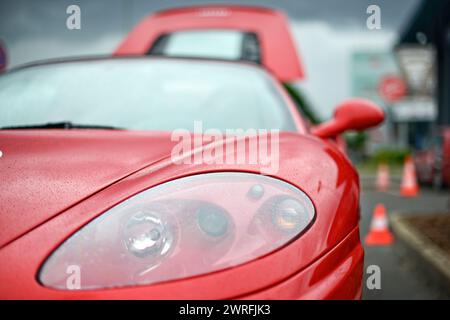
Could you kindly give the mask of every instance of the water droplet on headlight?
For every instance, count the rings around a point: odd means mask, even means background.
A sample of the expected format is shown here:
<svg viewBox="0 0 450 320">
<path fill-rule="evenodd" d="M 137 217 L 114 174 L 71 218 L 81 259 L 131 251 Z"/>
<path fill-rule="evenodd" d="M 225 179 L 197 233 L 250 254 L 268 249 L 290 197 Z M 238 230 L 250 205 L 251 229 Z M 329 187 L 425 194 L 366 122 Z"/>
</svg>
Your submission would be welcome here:
<svg viewBox="0 0 450 320">
<path fill-rule="evenodd" d="M 167 227 L 160 218 L 155 215 L 148 213 L 139 213 L 130 218 L 130 219 L 127 223 L 124 230 L 125 244 L 129 252 L 138 257 L 147 257 L 153 255 L 164 255 L 170 249 L 172 242 L 172 237 Z"/>
</svg>

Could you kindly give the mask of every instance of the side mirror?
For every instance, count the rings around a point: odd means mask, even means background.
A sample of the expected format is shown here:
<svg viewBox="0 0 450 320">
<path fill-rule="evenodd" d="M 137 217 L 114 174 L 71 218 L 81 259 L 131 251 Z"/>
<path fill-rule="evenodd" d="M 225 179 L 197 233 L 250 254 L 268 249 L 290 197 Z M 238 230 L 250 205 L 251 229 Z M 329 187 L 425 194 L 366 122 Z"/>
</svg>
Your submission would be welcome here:
<svg viewBox="0 0 450 320">
<path fill-rule="evenodd" d="M 355 99 L 350 99 L 343 102 L 336 107 L 333 118 L 331 120 L 317 126 L 312 129 L 312 133 L 317 136 L 323 138 L 329 138 L 334 137 L 348 130 L 354 130 L 361 131 L 378 125 L 384 121 L 384 111 L 374 103 L 368 100 L 353 98 Z"/>
</svg>

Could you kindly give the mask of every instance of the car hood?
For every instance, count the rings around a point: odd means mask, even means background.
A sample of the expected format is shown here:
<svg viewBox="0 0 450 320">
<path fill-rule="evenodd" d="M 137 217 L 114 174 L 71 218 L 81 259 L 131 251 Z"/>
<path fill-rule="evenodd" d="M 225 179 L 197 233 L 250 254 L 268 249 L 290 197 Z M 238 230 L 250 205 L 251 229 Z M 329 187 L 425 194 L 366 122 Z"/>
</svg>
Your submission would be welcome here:
<svg viewBox="0 0 450 320">
<path fill-rule="evenodd" d="M 6 244 L 63 211 L 102 189 L 144 167 L 170 156 L 174 143 L 170 138 L 170 133 L 158 132 L 139 132 L 92 130 L 33 130 L 31 131 L 4 131 L 0 133 L 0 150 L 2 155 L 0 159 L 0 227 L 0 247 Z"/>
<path fill-rule="evenodd" d="M 314 202 L 317 212 L 321 217 L 315 225 L 323 224 L 325 238 L 331 245 L 342 239 L 357 222 L 358 188 L 358 178 L 356 172 L 343 154 L 330 144 L 312 136 L 286 132 L 279 133 L 279 150 L 275 150 L 279 157 L 279 170 L 273 174 L 262 171 L 263 163 L 247 164 L 217 164 L 213 165 L 191 164 L 181 165 L 173 161 L 171 155 L 176 149 L 179 139 L 171 139 L 171 132 L 148 132 L 100 130 L 12 130 L 0 132 L 0 188 L 0 248 L 4 246 L 98 192 L 128 177 L 141 176 L 149 183 L 158 183 L 151 178 L 157 176 L 157 171 L 164 172 L 162 180 L 172 179 L 177 176 L 208 171 L 230 171 L 240 170 L 267 174 L 292 183 L 304 191 Z M 222 141 L 216 143 L 224 146 L 231 142 Z M 195 150 L 207 150 L 202 147 Z"/>
</svg>

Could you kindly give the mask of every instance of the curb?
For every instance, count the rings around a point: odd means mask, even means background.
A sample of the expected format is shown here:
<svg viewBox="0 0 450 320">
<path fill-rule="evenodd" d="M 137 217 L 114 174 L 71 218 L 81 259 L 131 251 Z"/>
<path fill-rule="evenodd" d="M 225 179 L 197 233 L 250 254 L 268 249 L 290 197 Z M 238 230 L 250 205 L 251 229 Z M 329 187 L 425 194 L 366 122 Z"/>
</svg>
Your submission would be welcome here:
<svg viewBox="0 0 450 320">
<path fill-rule="evenodd" d="M 408 221 L 404 218 L 414 216 L 408 213 L 408 215 L 396 212 L 390 216 L 390 221 L 392 229 L 399 240 L 401 242 L 418 257 L 425 270 L 438 275 L 436 280 L 438 280 L 440 284 L 450 290 L 450 257 L 430 240 L 424 236 L 412 226 L 408 222 Z"/>
</svg>

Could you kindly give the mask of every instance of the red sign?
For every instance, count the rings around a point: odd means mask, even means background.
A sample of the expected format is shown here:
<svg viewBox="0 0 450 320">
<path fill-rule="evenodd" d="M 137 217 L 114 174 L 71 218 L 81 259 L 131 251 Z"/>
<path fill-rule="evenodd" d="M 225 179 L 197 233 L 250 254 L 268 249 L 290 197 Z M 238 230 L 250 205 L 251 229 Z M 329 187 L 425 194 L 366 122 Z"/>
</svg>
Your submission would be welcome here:
<svg viewBox="0 0 450 320">
<path fill-rule="evenodd" d="M 6 69 L 7 65 L 7 58 L 6 51 L 0 39 L 0 72 Z"/>
<path fill-rule="evenodd" d="M 404 81 L 401 77 L 394 75 L 390 75 L 382 78 L 379 85 L 378 91 L 381 98 L 387 102 L 391 103 L 396 102 L 400 100 L 405 96 L 406 92 L 406 85 Z"/>
</svg>

